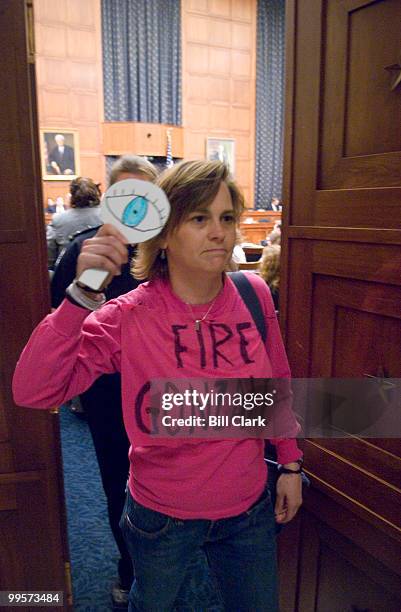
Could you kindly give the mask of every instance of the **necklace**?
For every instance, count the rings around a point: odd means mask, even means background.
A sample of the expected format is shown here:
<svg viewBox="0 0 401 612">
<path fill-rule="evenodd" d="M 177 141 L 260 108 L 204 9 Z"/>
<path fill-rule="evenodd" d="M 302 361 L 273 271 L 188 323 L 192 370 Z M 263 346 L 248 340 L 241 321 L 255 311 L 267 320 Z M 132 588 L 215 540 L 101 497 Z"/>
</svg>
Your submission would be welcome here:
<svg viewBox="0 0 401 612">
<path fill-rule="evenodd" d="M 188 303 L 186 304 L 189 306 L 195 325 L 195 331 L 199 331 L 200 329 L 200 324 L 206 319 L 210 312 L 219 294 L 213 299 L 213 300 L 208 309 L 206 313 L 200 318 L 196 318 L 192 309 L 191 305 Z"/>
</svg>

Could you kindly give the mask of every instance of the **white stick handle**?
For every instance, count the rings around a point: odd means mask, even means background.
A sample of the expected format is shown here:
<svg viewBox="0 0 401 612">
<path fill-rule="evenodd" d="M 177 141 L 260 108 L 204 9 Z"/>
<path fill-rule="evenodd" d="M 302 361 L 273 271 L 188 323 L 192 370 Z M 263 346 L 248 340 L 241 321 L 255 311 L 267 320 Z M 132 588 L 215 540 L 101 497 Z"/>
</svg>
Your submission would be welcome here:
<svg viewBox="0 0 401 612">
<path fill-rule="evenodd" d="M 85 285 L 95 290 L 99 290 L 102 286 L 109 274 L 106 270 L 100 269 L 87 269 L 81 274 L 78 280 Z"/>
</svg>

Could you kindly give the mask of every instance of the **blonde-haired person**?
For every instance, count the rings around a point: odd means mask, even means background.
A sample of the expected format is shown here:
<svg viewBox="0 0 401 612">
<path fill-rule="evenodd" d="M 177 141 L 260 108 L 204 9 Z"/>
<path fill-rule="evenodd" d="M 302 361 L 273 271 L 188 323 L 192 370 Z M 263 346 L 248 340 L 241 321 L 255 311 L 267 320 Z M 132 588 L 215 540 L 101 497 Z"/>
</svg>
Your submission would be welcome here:
<svg viewBox="0 0 401 612">
<path fill-rule="evenodd" d="M 236 243 L 233 250 L 232 257 L 232 270 L 234 271 L 238 269 L 238 265 L 236 264 L 242 263 L 246 263 L 246 256 L 245 252 L 240 244 L 244 241 L 241 233 L 239 229 L 237 229 L 236 234 Z"/>
<path fill-rule="evenodd" d="M 273 244 L 277 244 L 280 245 L 281 243 L 281 221 L 276 221 L 274 225 L 273 230 L 269 233 L 271 234 L 267 234 L 265 239 L 261 241 L 261 245 L 265 246 Z"/>
<path fill-rule="evenodd" d="M 261 259 L 258 267 L 260 275 L 266 282 L 270 289 L 276 311 L 279 311 L 279 294 L 280 272 L 280 263 L 281 247 L 277 244 L 271 244 L 264 247 Z"/>
<path fill-rule="evenodd" d="M 275 245 L 280 245 L 281 243 L 281 221 L 276 221 L 273 228 L 272 232 L 267 236 L 267 240 L 268 244 Z"/>
<path fill-rule="evenodd" d="M 153 379 L 197 378 L 289 378 L 289 370 L 270 294 L 263 280 L 252 274 L 252 282 L 266 314 L 267 341 L 265 346 L 236 288 L 225 272 L 230 262 L 244 200 L 221 161 L 183 162 L 164 172 L 158 180 L 170 201 L 172 212 L 165 230 L 158 236 L 139 247 L 134 269 L 136 276 L 152 278 L 133 291 L 101 307 L 104 298 L 86 293 L 70 297 L 35 330 L 19 361 L 14 377 L 14 396 L 17 404 L 43 408 L 57 404 L 88 387 L 100 373 L 121 371 L 124 421 L 131 444 L 130 457 L 131 466 L 126 503 L 121 524 L 134 564 L 136 579 L 130 593 L 129 611 L 171 610 L 190 563 L 202 547 L 206 551 L 227 610 L 242 610 L 250 612 L 278 612 L 275 522 L 286 523 L 295 515 L 302 501 L 299 461 L 302 454 L 293 439 L 275 439 L 279 462 L 293 473 L 283 473 L 277 481 L 277 502 L 273 511 L 269 496 L 263 439 L 163 439 L 149 435 L 150 383 Z M 127 259 L 126 242 L 116 228 L 104 225 L 99 232 L 102 239 L 96 253 L 96 265 L 115 276 Z M 95 261 L 83 247 L 77 265 L 77 277 Z M 32 367 L 40 357 L 43 368 L 33 376 Z M 298 433 L 296 421 L 289 436 Z"/>
<path fill-rule="evenodd" d="M 139 178 L 143 180 L 149 180 L 153 183 L 156 179 L 158 174 L 154 165 L 145 158 L 143 157 L 132 154 L 127 154 L 118 158 L 111 167 L 109 179 L 109 185 L 112 185 L 118 181 L 131 178 Z"/>
</svg>

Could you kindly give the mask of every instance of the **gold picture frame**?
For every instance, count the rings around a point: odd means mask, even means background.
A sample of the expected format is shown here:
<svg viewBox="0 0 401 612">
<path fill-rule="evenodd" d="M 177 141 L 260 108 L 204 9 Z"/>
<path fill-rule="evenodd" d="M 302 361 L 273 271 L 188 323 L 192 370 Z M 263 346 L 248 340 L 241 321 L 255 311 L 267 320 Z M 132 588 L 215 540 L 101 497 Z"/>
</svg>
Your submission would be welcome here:
<svg viewBox="0 0 401 612">
<path fill-rule="evenodd" d="M 80 175 L 79 150 L 79 134 L 78 130 L 66 128 L 42 128 L 40 132 L 42 179 L 48 181 L 70 181 Z"/>
<path fill-rule="evenodd" d="M 206 141 L 206 156 L 207 160 L 219 160 L 227 164 L 230 170 L 230 172 L 234 177 L 235 173 L 235 140 L 230 138 L 224 138 L 208 137 Z"/>
</svg>

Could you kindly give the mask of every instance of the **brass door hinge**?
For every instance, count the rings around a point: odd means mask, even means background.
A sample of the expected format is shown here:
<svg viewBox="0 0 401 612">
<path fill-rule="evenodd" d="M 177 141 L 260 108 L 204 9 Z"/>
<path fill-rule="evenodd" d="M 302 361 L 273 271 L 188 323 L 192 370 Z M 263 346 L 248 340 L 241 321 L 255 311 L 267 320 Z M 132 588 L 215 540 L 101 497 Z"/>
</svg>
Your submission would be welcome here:
<svg viewBox="0 0 401 612">
<path fill-rule="evenodd" d="M 34 20 L 33 5 L 32 0 L 26 0 L 25 5 L 26 36 L 27 44 L 27 59 L 28 63 L 35 64 L 35 48 L 34 25 Z"/>
</svg>

